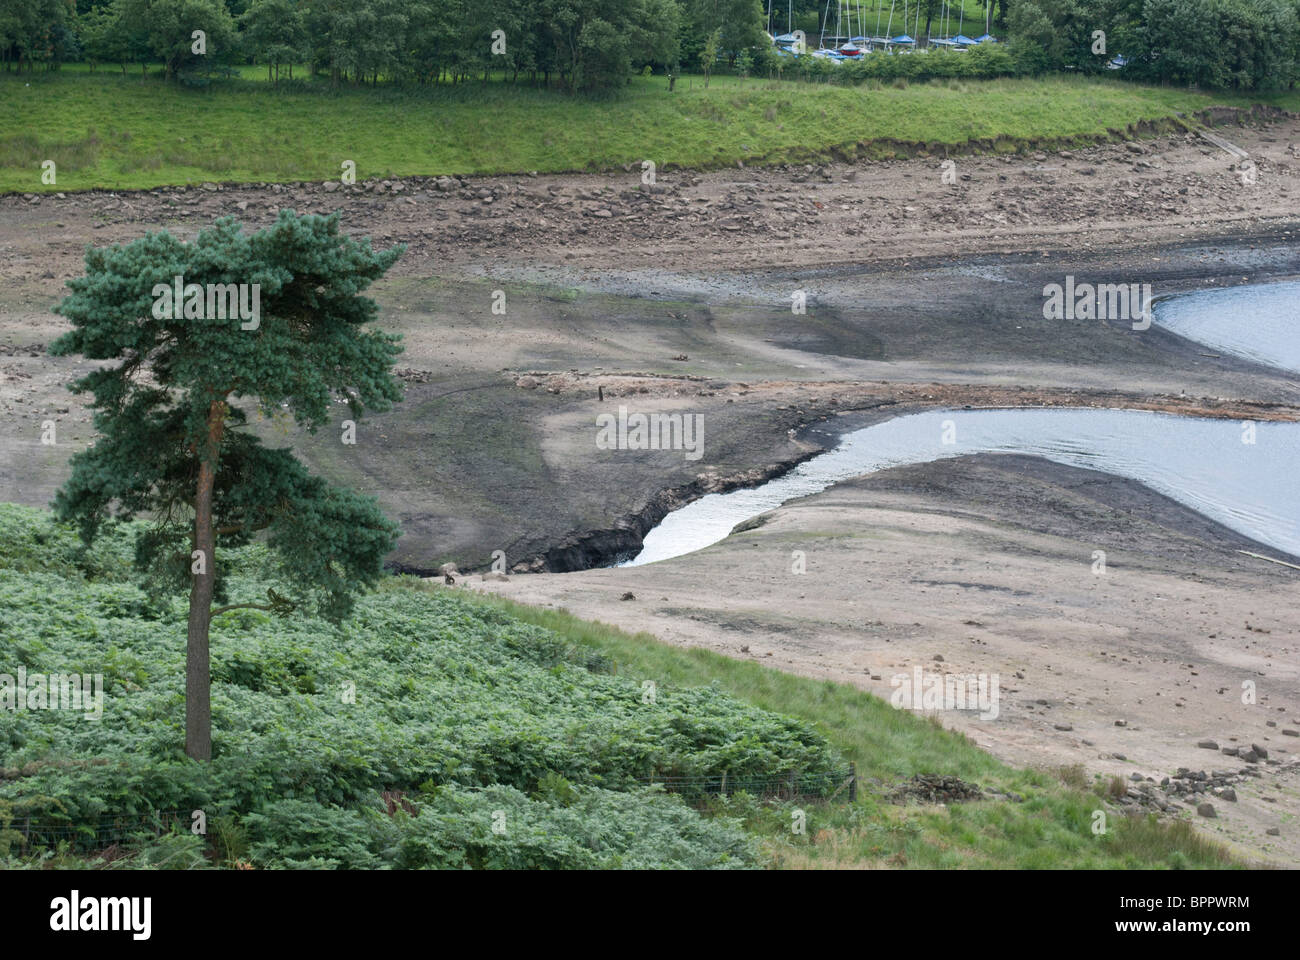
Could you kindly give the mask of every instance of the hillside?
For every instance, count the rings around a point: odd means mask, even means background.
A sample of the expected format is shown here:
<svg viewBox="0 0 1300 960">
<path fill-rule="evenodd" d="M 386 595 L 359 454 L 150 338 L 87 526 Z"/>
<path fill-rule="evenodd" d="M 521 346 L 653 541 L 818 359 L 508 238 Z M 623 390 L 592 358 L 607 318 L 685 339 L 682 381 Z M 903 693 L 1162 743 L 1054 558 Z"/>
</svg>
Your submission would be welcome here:
<svg viewBox="0 0 1300 960">
<path fill-rule="evenodd" d="M 706 90 L 700 77 L 683 77 L 671 95 L 662 77 L 638 77 L 619 94 L 596 98 L 497 84 L 332 89 L 323 81 L 279 89 L 255 79 L 225 81 L 203 90 L 186 89 L 153 77 L 71 69 L 58 73 L 0 78 L 0 114 L 9 120 L 0 132 L 0 193 L 138 189 L 208 181 L 277 182 L 338 180 L 350 160 L 359 181 L 392 176 L 525 173 L 620 169 L 650 160 L 659 168 L 758 165 L 825 159 L 958 152 L 972 145 L 1005 152 L 1028 146 L 1092 142 L 1147 122 L 1167 120 L 1220 104 L 1245 104 L 1246 98 L 1077 77 L 866 83 L 856 86 L 714 77 Z M 42 182 L 42 162 L 56 162 L 56 184 Z"/>
<path fill-rule="evenodd" d="M 89 551 L 41 511 L 0 504 L 0 645 L 7 671 L 103 674 L 104 705 L 100 720 L 67 709 L 0 710 L 0 856 L 5 866 L 61 865 L 298 867 L 661 868 L 858 865 L 927 866 L 1205 866 L 1229 863 L 1225 851 L 1197 836 L 1188 825 L 1111 812 L 1112 829 L 1098 838 L 1089 829 L 1110 784 L 1090 786 L 1082 769 L 1033 773 L 1009 769 L 955 734 L 847 686 L 818 682 L 696 651 L 682 651 L 568 617 L 404 579 L 391 579 L 338 626 L 299 613 L 281 621 L 249 609 L 218 618 L 213 630 L 214 759 L 206 766 L 183 757 L 179 600 L 152 598 L 130 576 L 131 529 L 120 528 Z M 916 773 L 978 780 L 982 792 L 974 802 L 931 806 Z M 234 554 L 228 583 L 233 600 L 263 594 L 260 546 Z M 863 778 L 854 804 L 839 790 L 849 759 Z M 703 792 L 722 775 L 750 789 L 723 799 Z M 762 800 L 756 795 L 778 792 L 795 776 L 801 797 Z M 207 837 L 189 831 L 195 809 L 206 817 Z M 685 787 L 680 797 L 648 784 L 667 779 Z M 802 810 L 806 831 L 790 830 Z"/>
</svg>

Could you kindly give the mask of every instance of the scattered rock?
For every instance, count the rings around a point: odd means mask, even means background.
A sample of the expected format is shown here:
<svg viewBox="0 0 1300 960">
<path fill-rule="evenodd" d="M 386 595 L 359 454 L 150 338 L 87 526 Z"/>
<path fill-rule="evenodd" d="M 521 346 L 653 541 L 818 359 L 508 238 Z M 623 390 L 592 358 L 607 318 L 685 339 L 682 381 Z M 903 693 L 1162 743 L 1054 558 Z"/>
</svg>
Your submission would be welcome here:
<svg viewBox="0 0 1300 960">
<path fill-rule="evenodd" d="M 1197 805 L 1197 811 L 1198 815 L 1208 818 L 1217 818 L 1217 814 L 1212 804 L 1208 802 L 1204 802 Z"/>
<path fill-rule="evenodd" d="M 913 799 L 923 803 L 946 803 L 982 799 L 983 794 L 978 785 L 965 782 L 954 776 L 921 774 L 914 776 L 889 794 L 890 802 L 901 803 Z"/>
</svg>

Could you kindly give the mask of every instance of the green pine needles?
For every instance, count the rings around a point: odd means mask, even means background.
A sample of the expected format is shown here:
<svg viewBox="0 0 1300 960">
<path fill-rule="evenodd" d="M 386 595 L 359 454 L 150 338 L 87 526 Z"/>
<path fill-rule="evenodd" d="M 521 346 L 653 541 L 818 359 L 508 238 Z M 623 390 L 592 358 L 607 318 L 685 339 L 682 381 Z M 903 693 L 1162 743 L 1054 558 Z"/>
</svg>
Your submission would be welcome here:
<svg viewBox="0 0 1300 960">
<path fill-rule="evenodd" d="M 150 518 L 152 525 L 136 541 L 136 564 L 151 573 L 158 590 L 189 587 L 186 752 L 197 760 L 210 758 L 208 632 L 212 617 L 241 606 L 284 613 L 307 601 L 331 618 L 347 615 L 354 592 L 375 583 L 399 533 L 372 498 L 331 486 L 308 472 L 288 449 L 269 449 L 248 429 L 248 411 L 289 415 L 312 432 L 331 424 L 347 430 L 367 411 L 385 411 L 403 395 L 391 371 L 401 338 L 366 327 L 377 317 L 377 304 L 360 294 L 404 252 L 401 246 L 380 253 L 339 233 L 339 214 L 323 217 L 284 210 L 270 228 L 246 235 L 232 217 L 221 219 L 187 243 L 162 230 L 121 246 L 87 250 L 85 276 L 68 282 L 72 293 L 56 308 L 75 328 L 52 344 L 51 353 L 110 362 L 72 384 L 73 392 L 90 392 L 99 440 L 72 458 L 72 474 L 53 501 L 56 516 L 76 523 L 89 543 L 106 519 Z M 295 598 L 269 593 L 265 603 L 224 606 L 218 550 L 244 545 L 260 534 L 298 592 Z M 340 421 L 338 400 L 346 403 L 351 423 Z"/>
</svg>

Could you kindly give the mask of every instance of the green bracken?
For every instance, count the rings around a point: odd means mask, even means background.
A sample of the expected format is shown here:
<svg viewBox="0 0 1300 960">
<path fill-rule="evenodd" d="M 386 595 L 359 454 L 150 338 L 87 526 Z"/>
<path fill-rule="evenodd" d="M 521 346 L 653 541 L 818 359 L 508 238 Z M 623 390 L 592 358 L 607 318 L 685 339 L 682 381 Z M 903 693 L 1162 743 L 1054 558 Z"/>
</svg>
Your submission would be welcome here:
<svg viewBox="0 0 1300 960">
<path fill-rule="evenodd" d="M 0 504 L 0 671 L 103 673 L 106 702 L 98 722 L 70 710 L 0 710 L 0 844 L 0 865 L 77 867 L 100 862 L 93 853 L 116 841 L 132 852 L 114 866 L 433 867 L 1202 867 L 1235 865 L 1225 851 L 1186 824 L 1125 817 L 1095 794 L 1077 789 L 1077 770 L 1058 775 L 1009 768 L 957 734 L 861 691 L 698 650 L 684 650 L 573 617 L 406 578 L 386 578 L 341 624 L 304 616 L 285 621 L 254 609 L 228 614 L 213 631 L 214 759 L 198 764 L 182 754 L 181 600 L 156 598 L 140 588 L 131 569 L 132 539 L 143 524 L 111 524 L 91 548 L 44 511 Z M 648 784 L 666 776 L 780 776 L 793 772 L 836 775 L 854 760 L 861 777 L 857 801 L 763 801 L 744 794 L 689 804 Z M 892 784 L 919 772 L 957 775 L 1003 796 L 939 808 L 885 802 Z M 228 586 L 234 600 L 281 585 L 263 545 L 231 550 Z M 177 815 L 184 828 L 159 838 L 149 827 L 165 814 Z M 207 815 L 208 838 L 185 837 L 195 809 Z M 1108 831 L 1093 835 L 1096 811 L 1107 812 Z M 807 822 L 803 834 L 790 830 L 799 809 Z M 29 824 L 30 843 L 21 842 L 14 824 Z M 655 680 L 657 695 L 646 703 L 646 679 Z"/>
</svg>

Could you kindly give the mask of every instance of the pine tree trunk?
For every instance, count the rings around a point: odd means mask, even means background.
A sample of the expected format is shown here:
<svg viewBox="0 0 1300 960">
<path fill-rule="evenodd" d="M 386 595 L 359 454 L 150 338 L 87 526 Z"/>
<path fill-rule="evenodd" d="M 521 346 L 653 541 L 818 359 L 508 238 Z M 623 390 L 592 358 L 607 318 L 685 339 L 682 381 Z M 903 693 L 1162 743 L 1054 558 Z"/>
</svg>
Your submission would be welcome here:
<svg viewBox="0 0 1300 960">
<path fill-rule="evenodd" d="M 215 577 L 214 531 L 212 509 L 215 476 L 224 429 L 226 406 L 223 400 L 213 400 L 208 417 L 208 435 L 200 459 L 195 505 L 194 550 L 201 553 L 203 573 L 193 573 L 187 633 L 186 698 L 186 754 L 193 759 L 206 762 L 211 759 L 211 727 L 209 633 Z"/>
</svg>

